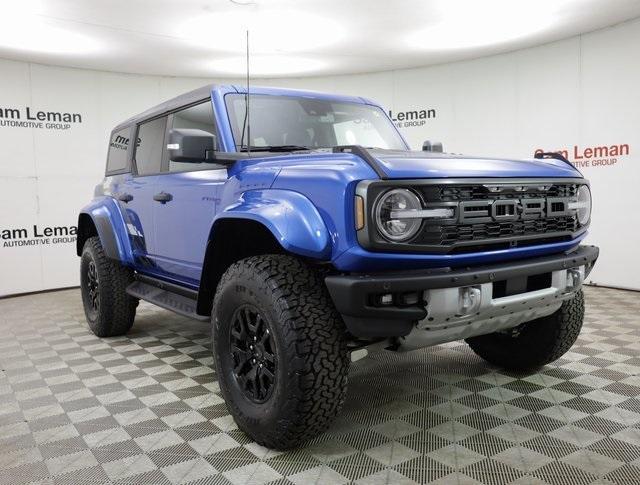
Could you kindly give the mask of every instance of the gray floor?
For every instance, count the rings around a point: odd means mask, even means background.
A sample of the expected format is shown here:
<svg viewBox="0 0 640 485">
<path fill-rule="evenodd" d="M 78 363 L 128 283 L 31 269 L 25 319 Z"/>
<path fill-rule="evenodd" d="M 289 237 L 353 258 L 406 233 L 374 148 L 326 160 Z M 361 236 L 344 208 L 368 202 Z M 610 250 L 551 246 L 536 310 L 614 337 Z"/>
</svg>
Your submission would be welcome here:
<svg viewBox="0 0 640 485">
<path fill-rule="evenodd" d="M 84 321 L 77 289 L 0 300 L 0 483 L 141 483 L 323 484 L 356 482 L 365 484 L 462 483 L 505 484 L 640 483 L 640 293 L 588 287 L 586 323 L 578 343 L 564 358 L 532 375 L 506 373 L 485 364 L 461 342 L 407 354 L 381 353 L 352 365 L 349 396 L 341 416 L 329 431 L 300 450 L 280 454 L 256 445 L 235 427 L 219 394 L 209 349 L 211 335 L 207 324 L 191 321 L 142 303 L 133 331 L 127 337 L 98 339 L 89 332 Z"/>
</svg>

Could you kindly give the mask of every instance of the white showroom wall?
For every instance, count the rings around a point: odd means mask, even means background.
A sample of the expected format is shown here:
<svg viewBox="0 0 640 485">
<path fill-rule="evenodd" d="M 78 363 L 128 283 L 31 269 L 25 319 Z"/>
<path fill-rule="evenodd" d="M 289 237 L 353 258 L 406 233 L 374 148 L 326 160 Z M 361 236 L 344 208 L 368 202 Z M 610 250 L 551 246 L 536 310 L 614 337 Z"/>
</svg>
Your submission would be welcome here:
<svg viewBox="0 0 640 485">
<path fill-rule="evenodd" d="M 574 38 L 517 52 L 446 65 L 368 74 L 314 78 L 255 80 L 255 84 L 285 86 L 372 97 L 389 109 L 396 118 L 425 110 L 426 119 L 411 122 L 397 121 L 413 148 L 420 148 L 423 139 L 441 140 L 450 152 L 517 158 L 531 157 L 535 149 L 566 150 L 572 161 L 579 161 L 584 174 L 591 179 L 595 203 L 590 242 L 601 247 L 601 258 L 590 279 L 604 285 L 640 289 L 640 260 L 633 253 L 639 242 L 640 213 L 634 209 L 635 192 L 640 181 L 640 157 L 636 154 L 640 141 L 640 66 L 638 62 L 640 39 L 640 20 Z M 77 210 L 88 201 L 103 174 L 108 132 L 114 124 L 170 97 L 215 80 L 131 75 L 74 69 L 0 60 L 0 142 L 3 149 L 0 166 L 0 295 L 77 285 L 78 262 L 72 238 L 59 235 L 76 224 Z M 37 111 L 69 113 L 70 122 L 53 123 L 37 120 Z M 589 148 L 621 146 L 622 155 L 590 157 L 584 154 Z"/>
</svg>

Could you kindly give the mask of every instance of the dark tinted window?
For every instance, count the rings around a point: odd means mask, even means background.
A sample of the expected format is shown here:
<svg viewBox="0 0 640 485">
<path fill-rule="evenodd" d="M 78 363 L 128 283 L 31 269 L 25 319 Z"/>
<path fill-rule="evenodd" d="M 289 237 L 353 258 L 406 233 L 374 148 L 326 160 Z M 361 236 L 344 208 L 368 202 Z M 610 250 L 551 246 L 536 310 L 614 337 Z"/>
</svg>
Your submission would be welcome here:
<svg viewBox="0 0 640 485">
<path fill-rule="evenodd" d="M 107 168 L 107 172 L 115 172 L 124 170 L 127 166 L 127 155 L 129 144 L 130 128 L 126 128 L 112 133 L 108 152 Z"/>
<path fill-rule="evenodd" d="M 211 101 L 208 101 L 174 113 L 171 130 L 178 129 L 198 130 L 198 133 L 205 136 L 210 135 L 213 139 L 213 145 L 217 150 L 217 134 Z M 180 161 L 169 159 L 169 171 L 186 171 L 207 169 L 211 169 L 211 164 L 204 162 L 196 163 L 185 161 Z M 210 162 L 215 163 L 214 159 Z"/>
<path fill-rule="evenodd" d="M 162 159 L 164 138 L 166 125 L 166 117 L 162 117 L 144 123 L 139 126 L 137 138 L 137 144 L 135 154 L 136 167 L 138 175 L 146 175 L 160 172 Z"/>
</svg>

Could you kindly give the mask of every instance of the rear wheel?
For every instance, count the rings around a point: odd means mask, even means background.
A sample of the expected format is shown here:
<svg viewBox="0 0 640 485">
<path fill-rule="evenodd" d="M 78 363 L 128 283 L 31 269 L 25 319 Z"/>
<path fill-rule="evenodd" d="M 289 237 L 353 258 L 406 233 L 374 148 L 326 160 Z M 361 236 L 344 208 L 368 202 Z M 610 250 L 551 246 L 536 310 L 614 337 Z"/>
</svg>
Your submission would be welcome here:
<svg viewBox="0 0 640 485">
<path fill-rule="evenodd" d="M 82 299 L 87 321 L 94 334 L 100 337 L 107 337 L 125 334 L 133 325 L 138 300 L 126 293 L 126 288 L 133 280 L 133 271 L 106 257 L 98 237 L 91 237 L 86 241 L 82 251 L 80 278 Z"/>
<path fill-rule="evenodd" d="M 312 269 L 296 258 L 282 255 L 266 255 L 248 258 L 233 264 L 221 279 L 215 297 L 212 316 L 214 353 L 220 388 L 230 412 L 242 430 L 258 443 L 273 448 L 284 449 L 296 446 L 325 430 L 341 408 L 345 397 L 349 362 L 343 324 L 332 303 L 322 280 Z"/>
<path fill-rule="evenodd" d="M 582 328 L 584 313 L 584 293 L 580 290 L 574 297 L 562 303 L 561 307 L 551 315 L 527 322 L 507 331 L 494 333 L 470 338 L 466 341 L 475 353 L 489 362 L 507 369 L 520 370 L 534 369 L 554 361 L 567 352 L 575 342 Z"/>
</svg>

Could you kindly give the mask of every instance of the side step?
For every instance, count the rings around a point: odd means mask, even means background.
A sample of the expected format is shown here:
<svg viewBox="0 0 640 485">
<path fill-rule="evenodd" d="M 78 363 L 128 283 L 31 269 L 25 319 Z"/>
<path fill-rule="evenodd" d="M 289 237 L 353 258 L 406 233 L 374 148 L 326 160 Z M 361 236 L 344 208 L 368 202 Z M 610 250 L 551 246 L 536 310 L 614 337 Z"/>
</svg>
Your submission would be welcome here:
<svg viewBox="0 0 640 485">
<path fill-rule="evenodd" d="M 144 300 L 181 315 L 201 321 L 209 321 L 210 317 L 196 314 L 196 300 L 180 294 L 140 281 L 135 281 L 128 286 L 126 292 L 132 296 Z"/>
</svg>

